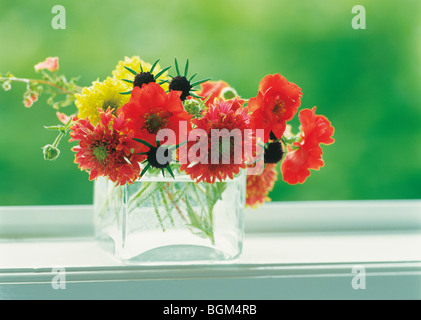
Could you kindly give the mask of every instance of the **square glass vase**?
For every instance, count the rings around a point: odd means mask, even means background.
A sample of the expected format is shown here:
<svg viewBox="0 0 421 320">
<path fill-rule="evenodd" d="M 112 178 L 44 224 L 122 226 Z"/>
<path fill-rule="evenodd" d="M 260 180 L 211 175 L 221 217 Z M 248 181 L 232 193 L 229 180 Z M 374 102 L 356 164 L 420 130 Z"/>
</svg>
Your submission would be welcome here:
<svg viewBox="0 0 421 320">
<path fill-rule="evenodd" d="M 133 184 L 118 186 L 106 178 L 97 179 L 94 184 L 94 221 L 96 238 L 100 245 L 124 263 L 132 263 L 199 262 L 229 260 L 237 258 L 241 254 L 244 234 L 243 214 L 244 216 L 246 188 L 246 174 L 243 169 L 235 178 L 220 182 L 211 183 L 202 182 L 196 183 L 189 176 L 174 172 L 175 178 L 147 173 Z"/>
</svg>

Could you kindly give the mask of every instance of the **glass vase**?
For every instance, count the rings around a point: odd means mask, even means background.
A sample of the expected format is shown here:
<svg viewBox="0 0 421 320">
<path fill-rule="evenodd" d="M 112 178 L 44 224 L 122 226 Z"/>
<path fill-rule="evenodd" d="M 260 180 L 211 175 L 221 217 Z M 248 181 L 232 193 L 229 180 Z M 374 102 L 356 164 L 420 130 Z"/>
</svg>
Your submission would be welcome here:
<svg viewBox="0 0 421 320">
<path fill-rule="evenodd" d="M 118 186 L 106 178 L 96 179 L 94 186 L 94 220 L 96 237 L 102 247 L 111 252 L 124 263 L 197 262 L 235 259 L 241 254 L 244 230 L 243 221 L 246 187 L 246 173 L 243 171 L 233 179 L 212 184 L 203 182 L 195 183 L 189 176 L 174 172 L 176 179 L 158 174 L 146 174 L 133 184 Z"/>
</svg>

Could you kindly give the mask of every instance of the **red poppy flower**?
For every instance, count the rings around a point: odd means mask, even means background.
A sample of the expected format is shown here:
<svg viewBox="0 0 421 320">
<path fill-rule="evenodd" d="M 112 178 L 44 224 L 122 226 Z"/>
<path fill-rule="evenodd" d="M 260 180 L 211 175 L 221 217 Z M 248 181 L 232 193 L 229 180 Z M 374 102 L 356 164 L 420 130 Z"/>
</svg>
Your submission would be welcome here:
<svg viewBox="0 0 421 320">
<path fill-rule="evenodd" d="M 254 208 L 262 204 L 266 201 L 270 201 L 270 198 L 268 196 L 269 193 L 273 188 L 277 179 L 278 175 L 276 168 L 276 164 L 266 164 L 266 165 L 263 171 L 260 175 L 248 175 L 247 178 L 246 201 L 246 206 Z"/>
<path fill-rule="evenodd" d="M 208 81 L 202 84 L 201 85 L 201 91 L 197 94 L 200 96 L 205 98 L 206 99 L 210 94 L 210 98 L 207 100 L 206 105 L 208 106 L 213 103 L 216 98 L 219 98 L 223 89 L 230 86 L 225 82 L 223 81 Z"/>
<path fill-rule="evenodd" d="M 290 184 L 304 183 L 307 178 L 310 174 L 310 169 L 319 170 L 324 164 L 322 157 L 323 152 L 319 144 L 331 144 L 335 141 L 332 137 L 334 132 L 334 128 L 325 116 L 315 114 L 316 108 L 315 106 L 312 110 L 308 109 L 301 110 L 299 114 L 299 118 L 301 125 L 301 141 L 293 143 L 294 146 L 299 148 L 294 150 L 289 146 L 287 148 L 288 152 L 281 166 L 281 170 L 284 181 Z"/>
<path fill-rule="evenodd" d="M 334 143 L 335 140 L 332 137 L 334 133 L 334 128 L 326 117 L 322 115 L 315 115 L 316 107 L 311 108 L 313 109 L 304 109 L 300 111 L 299 115 L 299 119 L 301 124 L 301 128 L 303 139 L 302 145 L 304 142 L 307 146 L 311 145 L 314 146 L 322 143 L 328 145 Z"/>
<path fill-rule="evenodd" d="M 279 74 L 268 75 L 261 80 L 257 97 L 249 99 L 248 108 L 252 114 L 250 119 L 250 123 L 253 129 L 264 129 L 265 133 L 265 143 L 269 140 L 270 133 L 273 132 L 277 138 L 281 138 L 286 128 L 286 122 L 292 119 L 300 106 L 302 94 L 301 90 L 296 84 L 288 82 L 287 79 Z"/>
<path fill-rule="evenodd" d="M 293 151 L 289 145 L 287 148 L 288 152 L 284 161 L 281 166 L 281 170 L 283 177 L 284 181 L 290 184 L 304 183 L 308 176 L 310 176 L 310 169 L 319 170 L 320 167 L 323 167 L 324 163 L 322 159 L 322 150 L 318 147 L 314 147 L 310 149 L 306 148 L 300 148 Z"/>
<path fill-rule="evenodd" d="M 205 134 L 195 141 L 189 142 L 186 147 L 188 152 L 182 152 L 183 146 L 179 148 L 180 170 L 185 172 L 198 182 L 205 181 L 209 183 L 214 183 L 218 178 L 221 182 L 228 177 L 232 179 L 236 173 L 237 174 L 241 168 L 245 168 L 246 155 L 244 150 L 250 150 L 245 148 L 245 144 L 252 142 L 251 132 L 249 124 L 249 116 L 247 110 L 243 108 L 244 101 L 239 99 L 234 99 L 226 101 L 217 100 L 215 104 L 212 104 L 202 118 L 192 120 L 198 130 L 196 131 Z M 223 149 L 224 139 L 229 137 L 229 150 Z M 222 141 L 211 137 L 217 133 L 222 137 Z M 200 155 L 192 152 L 200 149 Z M 215 149 L 219 151 L 215 153 Z M 246 131 L 247 128 L 250 132 Z"/>
<path fill-rule="evenodd" d="M 143 161 L 144 157 L 136 154 L 136 143 L 132 139 L 133 133 L 127 131 L 127 122 L 122 115 L 115 117 L 110 109 L 105 112 L 99 109 L 101 121 L 94 127 L 90 122 L 88 118 L 84 119 L 78 119 L 75 124 L 71 127 L 71 137 L 70 142 L 79 140 L 79 144 L 72 149 L 76 154 L 74 162 L 78 164 L 80 169 L 88 172 L 90 181 L 100 176 L 105 176 L 118 185 L 123 185 L 127 183 L 131 183 L 139 177 L 140 173 L 140 169 L 139 162 Z"/>
<path fill-rule="evenodd" d="M 152 83 L 142 85 L 142 88 L 136 87 L 132 90 L 130 101 L 121 108 L 119 113 L 123 113 L 128 122 L 127 127 L 134 132 L 134 137 L 147 141 L 152 145 L 156 145 L 156 135 L 162 129 L 171 129 L 175 135 L 176 141 L 166 141 L 169 143 L 174 144 L 179 142 L 179 129 L 180 121 L 187 121 L 187 130 L 191 129 L 190 121 L 191 117 L 184 109 L 180 97 L 180 92 L 176 91 L 172 91 L 168 94 L 156 83 Z"/>
</svg>

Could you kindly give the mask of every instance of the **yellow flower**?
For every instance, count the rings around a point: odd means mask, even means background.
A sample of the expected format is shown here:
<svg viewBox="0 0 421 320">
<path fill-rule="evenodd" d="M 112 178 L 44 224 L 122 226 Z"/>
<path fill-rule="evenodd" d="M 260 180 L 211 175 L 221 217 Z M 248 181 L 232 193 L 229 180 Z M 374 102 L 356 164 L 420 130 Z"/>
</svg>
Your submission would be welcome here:
<svg viewBox="0 0 421 320">
<path fill-rule="evenodd" d="M 125 68 L 126 67 L 134 71 L 139 73 L 144 72 L 148 72 L 152 69 L 152 65 L 142 60 L 138 56 L 134 56 L 130 58 L 126 56 L 124 61 L 119 61 L 116 67 L 112 72 L 113 77 L 116 79 L 122 80 L 124 79 L 133 81 L 135 76 L 130 71 Z M 167 82 L 160 84 L 160 81 L 169 80 L 171 79 L 168 76 L 168 72 L 166 71 L 160 75 L 156 80 L 157 84 L 158 82 L 164 90 L 168 91 L 168 84 Z M 153 74 L 156 75 L 162 71 L 162 70 L 159 64 L 156 64 L 153 70 Z M 133 84 L 124 82 L 126 86 L 126 91 L 132 90 Z"/>
<path fill-rule="evenodd" d="M 99 108 L 105 111 L 110 107 L 114 112 L 130 100 L 130 95 L 119 94 L 122 92 L 127 92 L 127 87 L 123 82 L 109 77 L 104 81 L 102 82 L 97 81 L 93 82 L 92 86 L 83 89 L 82 94 L 76 94 L 76 99 L 75 103 L 79 111 L 78 117 L 83 119 L 88 117 L 93 126 L 100 122 L 100 118 L 98 108 Z"/>
</svg>

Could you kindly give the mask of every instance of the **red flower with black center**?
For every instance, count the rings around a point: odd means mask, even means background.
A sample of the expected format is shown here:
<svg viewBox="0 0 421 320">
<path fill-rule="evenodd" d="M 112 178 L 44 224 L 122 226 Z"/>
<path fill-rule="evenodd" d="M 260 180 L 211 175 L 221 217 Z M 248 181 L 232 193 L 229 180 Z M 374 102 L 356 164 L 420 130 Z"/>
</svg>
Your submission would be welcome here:
<svg viewBox="0 0 421 320">
<path fill-rule="evenodd" d="M 258 175 L 248 175 L 247 178 L 246 201 L 246 205 L 249 207 L 255 208 L 260 205 L 267 201 L 271 201 L 268 195 L 273 188 L 277 179 L 278 175 L 276 168 L 276 164 L 266 164 L 264 169 L 262 173 Z"/>
<path fill-rule="evenodd" d="M 270 134 L 272 131 L 277 138 L 281 138 L 286 128 L 286 122 L 292 119 L 300 106 L 302 94 L 301 90 L 296 84 L 288 82 L 288 80 L 279 74 L 268 75 L 261 80 L 257 97 L 249 99 L 248 108 L 252 114 L 250 118 L 250 123 L 253 129 L 264 129 L 264 135 L 265 141 L 266 143 L 269 139 Z"/>
<path fill-rule="evenodd" d="M 88 119 L 77 119 L 75 124 L 71 128 L 71 137 L 70 142 L 75 141 L 79 141 L 78 145 L 72 148 L 72 151 L 76 152 L 75 163 L 79 164 L 79 169 L 89 172 L 89 179 L 92 180 L 100 176 L 107 177 L 118 185 L 123 185 L 127 183 L 132 183 L 140 176 L 140 168 L 139 163 L 146 157 L 136 154 L 137 143 L 132 140 L 133 133 L 127 131 L 127 122 L 122 114 L 118 117 L 114 116 L 110 108 L 105 112 L 99 109 L 101 121 L 94 127 Z"/>
<path fill-rule="evenodd" d="M 192 120 L 196 127 L 191 133 L 197 132 L 198 136 L 197 140 L 188 142 L 187 146 L 181 146 L 179 150 L 180 170 L 184 171 L 193 178 L 197 182 L 204 181 L 213 184 L 216 180 L 223 181 L 228 177 L 232 179 L 236 173 L 237 175 L 241 168 L 246 168 L 245 162 L 247 158 L 245 145 L 252 142 L 252 137 L 249 122 L 249 116 L 247 110 L 243 108 L 244 101 L 239 99 L 234 99 L 226 101 L 217 100 L 215 104 L 212 104 L 202 118 Z M 183 147 L 187 148 L 185 152 L 181 151 Z"/>
<path fill-rule="evenodd" d="M 120 113 L 124 114 L 125 118 L 128 119 L 128 128 L 134 132 L 134 137 L 146 141 L 152 145 L 156 145 L 156 135 L 162 129 L 170 129 L 175 133 L 176 141 L 166 141 L 169 143 L 174 144 L 179 142 L 179 129 L 180 121 L 185 121 L 187 124 L 187 130 L 191 129 L 190 121 L 191 117 L 184 109 L 180 97 L 180 92 L 172 91 L 168 94 L 156 83 L 152 82 L 141 87 L 134 87 L 132 91 L 130 101 L 122 107 Z"/>
<path fill-rule="evenodd" d="M 289 145 L 287 148 L 288 152 L 281 166 L 281 170 L 284 181 L 290 184 L 304 183 L 308 176 L 310 176 L 310 169 L 317 170 L 324 165 L 322 157 L 323 152 L 319 144 L 331 144 L 335 141 L 332 137 L 334 133 L 334 128 L 325 116 L 315 114 L 316 108 L 315 106 L 312 110 L 308 109 L 301 110 L 299 114 L 299 118 L 301 125 L 301 141 L 292 143 L 297 149 L 293 150 Z"/>
</svg>

